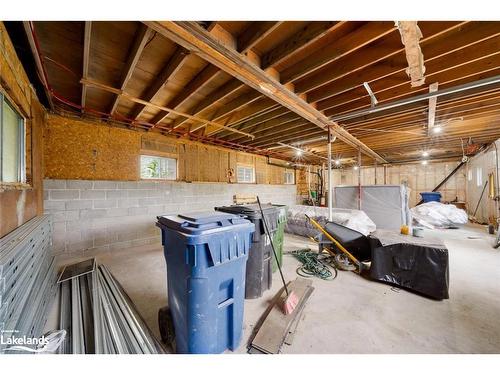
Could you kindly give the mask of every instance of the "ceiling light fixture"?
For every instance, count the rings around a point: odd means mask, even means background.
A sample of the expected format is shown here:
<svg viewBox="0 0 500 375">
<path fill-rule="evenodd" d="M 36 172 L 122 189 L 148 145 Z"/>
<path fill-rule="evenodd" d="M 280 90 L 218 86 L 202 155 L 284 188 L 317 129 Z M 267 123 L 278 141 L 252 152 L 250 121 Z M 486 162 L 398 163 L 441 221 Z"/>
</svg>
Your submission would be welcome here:
<svg viewBox="0 0 500 375">
<path fill-rule="evenodd" d="M 296 155 L 298 156 L 302 156 L 303 152 L 302 150 L 296 150 Z"/>
<path fill-rule="evenodd" d="M 339 159 L 338 159 L 336 160 L 335 161 L 335 165 L 340 165 L 340 163 L 341 163 Z"/>
<path fill-rule="evenodd" d="M 420 163 L 423 165 L 427 165 L 428 163 L 428 161 L 426 160 L 424 160 Z"/>
<path fill-rule="evenodd" d="M 427 151 L 423 151 L 422 156 L 424 157 L 428 157 L 429 156 L 429 152 Z"/>
<path fill-rule="evenodd" d="M 358 170 L 359 167 L 356 165 L 353 167 L 354 170 Z"/>
<path fill-rule="evenodd" d="M 436 126 L 432 128 L 433 132 L 433 133 L 437 134 L 441 132 L 442 130 L 443 129 L 439 126 Z"/>
</svg>

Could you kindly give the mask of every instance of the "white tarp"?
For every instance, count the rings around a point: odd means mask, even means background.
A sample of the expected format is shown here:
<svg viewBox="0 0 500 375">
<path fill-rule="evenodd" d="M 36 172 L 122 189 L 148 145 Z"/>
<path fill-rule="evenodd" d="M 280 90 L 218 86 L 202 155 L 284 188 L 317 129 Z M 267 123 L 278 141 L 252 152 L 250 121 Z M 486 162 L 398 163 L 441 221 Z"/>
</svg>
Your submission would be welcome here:
<svg viewBox="0 0 500 375">
<path fill-rule="evenodd" d="M 308 222 L 305 216 L 306 214 L 317 221 L 322 225 L 326 224 L 328 217 L 328 208 L 324 207 L 317 207 L 301 205 L 298 205 L 289 207 L 287 215 L 287 224 L 284 230 L 288 233 L 304 236 L 309 236 L 313 237 L 319 233 L 317 229 L 312 224 Z M 341 209 L 335 208 L 333 211 L 333 222 L 340 224 L 357 231 L 365 235 L 367 235 L 376 230 L 376 225 L 363 211 L 347 209 Z"/>
<path fill-rule="evenodd" d="M 361 186 L 361 210 L 365 212 L 372 221 L 376 224 L 377 228 L 400 230 L 402 225 L 409 225 L 411 222 L 411 213 L 409 207 L 409 189 L 404 185 L 370 185 L 368 186 Z M 337 186 L 335 189 L 335 207 L 349 209 L 358 209 L 358 202 L 359 186 Z"/>
<path fill-rule="evenodd" d="M 468 217 L 466 212 L 452 204 L 445 204 L 438 202 L 427 202 L 415 207 L 411 209 L 413 219 L 415 223 L 429 228 L 445 228 L 447 227 L 465 224 L 468 222 Z"/>
</svg>

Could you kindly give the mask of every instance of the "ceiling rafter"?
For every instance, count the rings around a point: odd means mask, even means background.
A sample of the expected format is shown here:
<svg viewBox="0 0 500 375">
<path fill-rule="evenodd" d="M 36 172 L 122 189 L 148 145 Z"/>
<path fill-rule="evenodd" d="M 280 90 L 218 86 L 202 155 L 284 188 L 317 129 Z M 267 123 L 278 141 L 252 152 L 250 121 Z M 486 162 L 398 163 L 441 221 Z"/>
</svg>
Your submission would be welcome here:
<svg viewBox="0 0 500 375">
<path fill-rule="evenodd" d="M 92 29 L 92 21 L 85 21 L 84 26 L 84 37 L 83 46 L 82 69 L 82 77 L 87 80 L 88 77 L 89 66 L 90 56 L 90 48 Z M 87 88 L 85 84 L 82 84 L 81 103 L 82 111 L 86 104 Z"/>
<path fill-rule="evenodd" d="M 161 34 L 224 70 L 238 79 L 298 114 L 302 117 L 324 130 L 330 128 L 339 139 L 373 158 L 385 163 L 387 161 L 372 150 L 365 144 L 354 137 L 337 124 L 331 121 L 320 112 L 293 92 L 275 80 L 254 64 L 250 62 L 241 54 L 219 43 L 205 30 L 195 23 L 179 21 L 156 21 L 145 23 Z"/>
<path fill-rule="evenodd" d="M 245 53 L 257 45 L 257 44 L 268 36 L 280 26 L 284 22 L 270 21 L 256 21 L 251 24 L 237 39 L 237 50 L 241 53 Z"/>
<path fill-rule="evenodd" d="M 209 64 L 190 81 L 188 83 L 179 94 L 178 94 L 167 103 L 165 105 L 166 107 L 170 107 L 175 109 L 182 104 L 188 99 L 195 93 L 207 84 L 217 76 L 221 72 L 218 68 L 210 64 Z M 165 120 L 169 113 L 161 111 L 153 118 L 152 123 L 157 124 Z"/>
<path fill-rule="evenodd" d="M 152 80 L 151 85 L 147 87 L 142 96 L 145 101 L 152 101 L 158 93 L 167 83 L 181 68 L 185 62 L 189 53 L 189 51 L 182 47 L 178 47 L 174 52 L 159 74 Z M 143 113 L 146 106 L 137 103 L 129 116 L 135 120 Z"/>
<path fill-rule="evenodd" d="M 128 58 L 122 71 L 122 75 L 119 83 L 120 90 L 125 90 L 129 81 L 131 78 L 136 66 L 145 47 L 147 42 L 151 37 L 153 35 L 154 31 L 141 23 L 135 35 L 134 40 L 128 54 Z M 119 96 L 115 96 L 109 111 L 110 115 L 113 116 L 115 112 L 119 102 Z"/>
</svg>

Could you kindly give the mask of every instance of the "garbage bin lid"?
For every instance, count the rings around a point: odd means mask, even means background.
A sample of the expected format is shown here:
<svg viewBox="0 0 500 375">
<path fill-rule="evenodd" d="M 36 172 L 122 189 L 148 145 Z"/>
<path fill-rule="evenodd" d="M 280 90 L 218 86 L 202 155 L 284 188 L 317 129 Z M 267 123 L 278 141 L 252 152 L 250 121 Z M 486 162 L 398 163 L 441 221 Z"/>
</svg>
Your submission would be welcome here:
<svg viewBox="0 0 500 375">
<path fill-rule="evenodd" d="M 244 215 L 252 219 L 257 218 L 261 218 L 260 210 L 258 204 L 250 204 L 248 205 L 236 205 L 216 207 L 215 209 L 218 211 L 228 212 L 238 214 Z M 279 212 L 279 208 L 270 204 L 263 204 L 262 207 L 263 211 L 266 216 L 272 214 Z"/>
<path fill-rule="evenodd" d="M 166 215 L 157 217 L 159 224 L 175 230 L 194 235 L 198 235 L 203 234 L 207 231 L 219 228 L 226 228 L 228 229 L 236 225 L 246 224 L 250 224 L 249 221 L 238 215 L 214 211 L 208 211 L 204 212 L 196 212 L 177 215 Z"/>
</svg>

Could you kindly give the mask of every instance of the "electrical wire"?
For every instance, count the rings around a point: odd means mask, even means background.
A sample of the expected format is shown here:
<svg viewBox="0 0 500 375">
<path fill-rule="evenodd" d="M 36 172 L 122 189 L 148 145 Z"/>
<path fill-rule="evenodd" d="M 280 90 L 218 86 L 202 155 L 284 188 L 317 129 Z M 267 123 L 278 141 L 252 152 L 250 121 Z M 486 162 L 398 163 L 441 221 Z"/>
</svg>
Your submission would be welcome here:
<svg viewBox="0 0 500 375">
<path fill-rule="evenodd" d="M 329 255 L 323 255 L 313 251 L 310 249 L 302 249 L 293 251 L 286 253 L 293 256 L 303 264 L 297 268 L 296 272 L 299 276 L 308 277 L 316 277 L 325 280 L 333 280 L 338 276 L 338 272 L 334 265 L 331 263 L 332 257 Z"/>
</svg>

